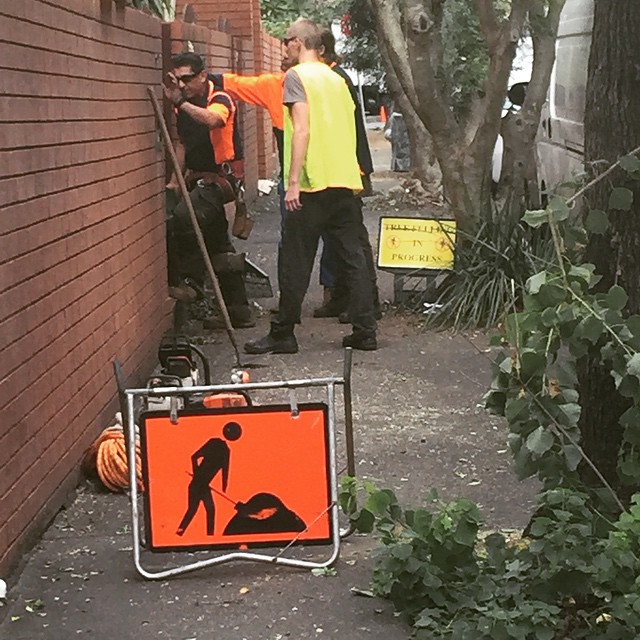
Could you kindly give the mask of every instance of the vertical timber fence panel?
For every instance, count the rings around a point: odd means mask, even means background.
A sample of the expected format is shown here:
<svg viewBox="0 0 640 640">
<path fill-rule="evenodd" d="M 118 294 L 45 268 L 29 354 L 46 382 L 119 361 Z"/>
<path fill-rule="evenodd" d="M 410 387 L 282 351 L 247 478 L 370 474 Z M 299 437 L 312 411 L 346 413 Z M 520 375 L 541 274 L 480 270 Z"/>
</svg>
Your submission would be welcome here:
<svg viewBox="0 0 640 640">
<path fill-rule="evenodd" d="M 156 18 L 105 0 L 1 0 L 0 29 L 2 40 L 0 108 L 0 337 L 0 389 L 4 410 L 0 431 L 0 575 L 14 567 L 21 552 L 62 503 L 79 478 L 79 463 L 89 444 L 113 418 L 115 390 L 111 362 L 119 357 L 128 376 L 148 373 L 154 364 L 156 343 L 169 324 L 170 301 L 167 297 L 163 186 L 164 166 L 146 86 L 161 83 L 161 22 Z"/>
</svg>

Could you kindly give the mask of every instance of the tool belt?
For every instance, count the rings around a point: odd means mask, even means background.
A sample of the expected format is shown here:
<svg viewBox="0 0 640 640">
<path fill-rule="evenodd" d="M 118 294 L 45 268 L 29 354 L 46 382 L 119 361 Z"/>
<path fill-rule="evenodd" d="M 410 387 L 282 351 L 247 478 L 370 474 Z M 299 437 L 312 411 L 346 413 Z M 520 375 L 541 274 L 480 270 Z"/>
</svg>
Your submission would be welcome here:
<svg viewBox="0 0 640 640">
<path fill-rule="evenodd" d="M 232 163 L 223 163 L 221 172 L 199 172 L 189 171 L 186 177 L 189 182 L 201 182 L 206 185 L 214 184 L 218 186 L 222 194 L 223 204 L 235 202 L 235 213 L 231 232 L 233 236 L 242 239 L 247 239 L 251 232 L 254 222 L 248 212 L 245 200 L 245 192 L 243 180 L 244 176 L 243 164 L 240 160 Z"/>
<path fill-rule="evenodd" d="M 199 182 L 202 184 L 207 185 L 216 184 L 220 189 L 223 200 L 223 205 L 235 201 L 236 197 L 234 189 L 227 177 L 220 173 L 210 172 L 201 172 L 189 171 L 185 177 L 187 184 L 191 187 Z"/>
</svg>

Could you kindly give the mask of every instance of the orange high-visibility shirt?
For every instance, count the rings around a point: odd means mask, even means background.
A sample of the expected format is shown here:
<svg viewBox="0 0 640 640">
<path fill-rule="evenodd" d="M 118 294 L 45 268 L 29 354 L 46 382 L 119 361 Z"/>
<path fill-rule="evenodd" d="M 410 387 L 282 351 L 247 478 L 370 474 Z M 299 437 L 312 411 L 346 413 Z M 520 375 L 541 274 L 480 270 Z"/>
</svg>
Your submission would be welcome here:
<svg viewBox="0 0 640 640">
<path fill-rule="evenodd" d="M 255 76 L 246 76 L 230 73 L 223 73 L 224 90 L 234 94 L 239 99 L 249 104 L 260 106 L 268 110 L 274 128 L 284 130 L 283 86 L 284 74 L 280 73 L 265 73 Z"/>
</svg>

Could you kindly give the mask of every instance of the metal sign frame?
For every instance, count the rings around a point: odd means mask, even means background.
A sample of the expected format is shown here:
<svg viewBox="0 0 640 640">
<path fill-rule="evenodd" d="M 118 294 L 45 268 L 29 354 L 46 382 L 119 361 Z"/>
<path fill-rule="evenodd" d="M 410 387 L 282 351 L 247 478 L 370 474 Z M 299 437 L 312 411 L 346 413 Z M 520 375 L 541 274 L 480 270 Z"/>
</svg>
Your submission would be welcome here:
<svg viewBox="0 0 640 640">
<path fill-rule="evenodd" d="M 285 556 L 286 552 L 296 543 L 296 538 L 273 555 L 241 550 L 235 550 L 194 562 L 159 570 L 152 570 L 144 566 L 142 557 L 140 493 L 137 487 L 136 464 L 129 464 L 129 486 L 131 510 L 134 565 L 139 574 L 146 579 L 153 580 L 163 579 L 207 567 L 219 565 L 237 560 L 263 562 L 300 568 L 325 568 L 331 566 L 339 556 L 341 539 L 353 534 L 353 526 L 340 530 L 338 502 L 338 475 L 336 457 L 336 436 L 335 395 L 337 386 L 343 386 L 344 392 L 347 474 L 355 476 L 355 461 L 353 441 L 353 428 L 351 406 L 351 370 L 352 354 L 351 349 L 345 349 L 344 375 L 340 377 L 314 378 L 297 380 L 187 387 L 169 387 L 120 389 L 122 399 L 126 401 L 124 412 L 126 416 L 126 434 L 128 461 L 135 461 L 136 450 L 135 400 L 159 396 L 178 398 L 193 394 L 200 394 L 275 389 L 289 389 L 289 405 L 293 414 L 299 410 L 295 395 L 295 389 L 310 388 L 324 388 L 326 393 L 329 465 L 330 495 L 329 511 L 332 543 L 329 556 L 323 561 L 302 560 Z"/>
</svg>

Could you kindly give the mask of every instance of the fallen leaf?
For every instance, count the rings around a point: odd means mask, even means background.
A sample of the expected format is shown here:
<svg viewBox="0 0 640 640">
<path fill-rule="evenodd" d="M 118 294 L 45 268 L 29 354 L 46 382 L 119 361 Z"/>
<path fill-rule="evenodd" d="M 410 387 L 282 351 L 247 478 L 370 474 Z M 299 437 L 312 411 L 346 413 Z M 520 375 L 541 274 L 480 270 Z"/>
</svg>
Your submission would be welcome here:
<svg viewBox="0 0 640 640">
<path fill-rule="evenodd" d="M 316 568 L 312 569 L 311 573 L 315 576 L 329 577 L 333 577 L 337 576 L 337 570 L 331 567 L 325 567 L 323 568 Z"/>
<path fill-rule="evenodd" d="M 355 595 L 364 597 L 373 598 L 374 596 L 373 592 L 370 590 L 361 589 L 357 587 L 351 587 L 349 591 Z"/>
</svg>

